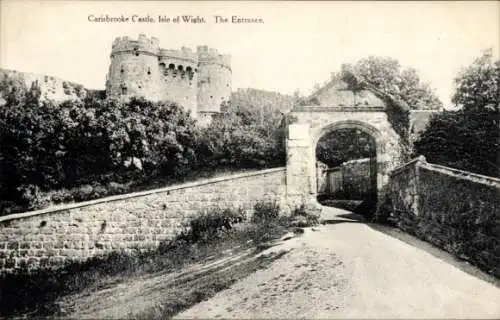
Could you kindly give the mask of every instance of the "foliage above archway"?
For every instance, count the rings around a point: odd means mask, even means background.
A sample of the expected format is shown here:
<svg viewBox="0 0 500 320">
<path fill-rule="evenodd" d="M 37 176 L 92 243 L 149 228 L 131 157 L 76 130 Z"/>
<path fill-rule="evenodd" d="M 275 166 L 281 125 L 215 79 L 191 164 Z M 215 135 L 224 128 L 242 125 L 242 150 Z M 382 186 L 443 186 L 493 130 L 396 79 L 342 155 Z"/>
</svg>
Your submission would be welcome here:
<svg viewBox="0 0 500 320">
<path fill-rule="evenodd" d="M 371 88 L 388 95 L 403 102 L 413 110 L 437 110 L 443 107 L 442 103 L 428 83 L 422 82 L 416 69 L 412 68 L 403 68 L 397 60 L 389 57 L 381 57 L 371 56 L 360 60 L 354 64 L 344 64 L 341 68 L 341 73 L 344 80 L 352 84 L 354 88 L 357 84 L 367 89 L 367 85 Z"/>
<path fill-rule="evenodd" d="M 349 160 L 372 157 L 375 155 L 375 140 L 367 133 L 358 129 L 338 129 L 330 132 L 321 137 L 317 144 L 316 150 L 315 151 L 317 160 L 331 167 L 339 166 L 341 164 Z"/>
<path fill-rule="evenodd" d="M 394 96 L 380 89 L 359 75 L 348 65 L 344 65 L 343 70 L 341 74 L 342 80 L 348 84 L 352 90 L 368 89 L 380 98 L 386 102 L 386 107 L 385 111 L 388 117 L 388 119 L 396 133 L 400 136 L 400 144 L 402 160 L 405 161 L 409 160 L 411 154 L 411 150 L 409 138 L 409 131 L 410 123 L 409 116 L 410 108 L 406 102 L 397 96 Z"/>
</svg>

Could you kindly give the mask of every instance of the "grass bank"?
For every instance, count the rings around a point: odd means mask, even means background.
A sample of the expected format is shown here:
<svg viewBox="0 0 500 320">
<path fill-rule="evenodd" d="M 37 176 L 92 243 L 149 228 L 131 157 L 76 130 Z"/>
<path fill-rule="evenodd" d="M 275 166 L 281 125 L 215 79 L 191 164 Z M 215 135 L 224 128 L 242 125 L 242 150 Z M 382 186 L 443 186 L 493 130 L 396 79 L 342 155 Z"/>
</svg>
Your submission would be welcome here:
<svg viewBox="0 0 500 320">
<path fill-rule="evenodd" d="M 61 269 L 22 274 L 0 278 L 0 317 L 16 317 L 27 318 L 49 316 L 73 317 L 92 311 L 92 305 L 100 305 L 101 311 L 105 312 L 106 300 L 99 293 L 108 292 L 120 287 L 126 288 L 135 283 L 139 291 L 148 291 L 146 287 L 141 287 L 150 276 L 159 275 L 163 290 L 161 298 L 157 298 L 143 310 L 121 316 L 129 318 L 168 318 L 226 288 L 236 281 L 259 269 L 264 268 L 282 255 L 281 253 L 265 256 L 259 254 L 260 252 L 293 228 L 294 217 L 284 217 L 279 214 L 279 206 L 271 203 L 258 203 L 250 219 L 239 209 L 223 208 L 214 208 L 201 213 L 188 224 L 180 235 L 171 241 L 163 243 L 157 249 L 131 254 L 115 253 L 91 259 L 81 263 L 74 263 Z M 304 211 L 296 210 L 293 216 L 308 216 Z M 115 295 L 124 296 L 124 292 L 117 290 Z M 129 297 L 133 300 L 137 296 L 136 292 Z M 86 303 L 96 299 L 99 303 Z M 117 299 L 111 299 L 114 306 Z M 124 303 L 134 303 L 125 299 Z M 95 314 L 100 315 L 99 310 L 95 310 Z M 315 219 L 306 219 L 312 223 Z"/>
</svg>

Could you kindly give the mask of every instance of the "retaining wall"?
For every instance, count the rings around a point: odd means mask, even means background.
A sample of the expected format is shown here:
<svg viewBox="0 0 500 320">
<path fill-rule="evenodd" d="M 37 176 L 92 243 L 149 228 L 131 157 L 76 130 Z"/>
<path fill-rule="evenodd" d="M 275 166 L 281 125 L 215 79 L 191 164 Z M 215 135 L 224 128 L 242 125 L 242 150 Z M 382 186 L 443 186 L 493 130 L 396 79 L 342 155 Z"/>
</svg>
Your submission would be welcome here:
<svg viewBox="0 0 500 320">
<path fill-rule="evenodd" d="M 401 167 L 394 170 L 391 176 L 389 193 L 393 209 L 394 219 L 398 227 L 451 253 L 463 259 L 468 260 L 495 276 L 500 277 L 500 196 L 500 179 L 476 174 L 426 162 L 422 156 Z"/>
<path fill-rule="evenodd" d="M 11 273 L 23 269 L 35 269 L 61 266 L 70 261 L 84 260 L 91 257 L 115 251 L 128 251 L 155 248 L 163 241 L 170 239 L 177 235 L 185 221 L 202 211 L 212 206 L 233 207 L 242 207 L 249 211 L 256 202 L 267 200 L 283 203 L 286 190 L 285 181 L 285 168 L 276 168 L 261 171 L 246 173 L 211 179 L 164 188 L 122 195 L 30 212 L 0 217 L 0 273 Z"/>
</svg>

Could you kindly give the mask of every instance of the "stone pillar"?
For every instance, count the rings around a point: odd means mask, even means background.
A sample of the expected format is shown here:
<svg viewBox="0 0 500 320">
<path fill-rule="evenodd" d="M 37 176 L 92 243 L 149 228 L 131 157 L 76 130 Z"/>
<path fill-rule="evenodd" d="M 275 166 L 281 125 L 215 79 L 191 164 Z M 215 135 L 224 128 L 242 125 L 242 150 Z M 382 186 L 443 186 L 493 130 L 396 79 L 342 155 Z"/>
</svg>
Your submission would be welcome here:
<svg viewBox="0 0 500 320">
<path fill-rule="evenodd" d="M 315 157 L 311 158 L 312 150 L 312 144 L 310 124 L 292 124 L 288 127 L 287 150 L 286 183 L 287 187 L 287 201 L 290 209 L 303 203 L 308 204 L 311 200 L 313 189 L 310 181 L 314 181 L 311 176 L 315 165 Z"/>
<path fill-rule="evenodd" d="M 415 173 L 414 196 L 412 208 L 414 214 L 418 216 L 420 213 L 420 186 L 421 182 L 420 177 L 420 167 L 425 166 L 427 163 L 425 156 L 421 155 L 417 158 L 417 160 L 415 164 Z"/>
</svg>

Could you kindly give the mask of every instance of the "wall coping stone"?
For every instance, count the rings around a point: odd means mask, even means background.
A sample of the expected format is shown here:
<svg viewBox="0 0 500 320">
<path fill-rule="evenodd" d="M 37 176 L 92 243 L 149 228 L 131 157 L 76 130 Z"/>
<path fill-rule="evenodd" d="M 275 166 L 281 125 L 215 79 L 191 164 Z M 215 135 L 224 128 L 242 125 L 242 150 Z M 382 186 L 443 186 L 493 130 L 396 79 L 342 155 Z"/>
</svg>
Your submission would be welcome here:
<svg viewBox="0 0 500 320">
<path fill-rule="evenodd" d="M 274 168 L 249 172 L 240 173 L 226 176 L 205 179 L 198 181 L 190 182 L 154 189 L 117 195 L 82 202 L 59 205 L 33 211 L 12 214 L 4 216 L 0 216 L 0 223 L 13 220 L 26 218 L 39 215 L 57 212 L 100 204 L 150 195 L 160 193 L 168 193 L 172 191 L 190 188 L 226 181 L 261 175 L 277 172 L 285 171 L 287 167 L 277 167 L 279 168 Z"/>
<path fill-rule="evenodd" d="M 353 164 L 360 164 L 368 162 L 372 159 L 370 158 L 361 158 L 359 159 L 354 159 L 346 161 L 341 164 L 341 166 L 347 166 Z"/>
<path fill-rule="evenodd" d="M 500 179 L 494 177 L 482 175 L 445 166 L 430 163 L 426 163 L 420 166 L 428 170 L 437 172 L 451 176 L 460 179 L 472 181 L 478 183 L 490 185 L 500 188 Z"/>
<path fill-rule="evenodd" d="M 410 110 L 410 113 L 439 113 L 443 112 L 441 110 L 431 109 L 412 109 L 414 110 Z"/>
<path fill-rule="evenodd" d="M 292 113 L 297 112 L 376 112 L 380 113 L 381 112 L 385 112 L 385 107 L 379 106 L 366 107 L 364 106 L 333 106 L 329 107 L 325 106 L 295 106 L 291 111 Z"/>
<path fill-rule="evenodd" d="M 394 169 L 390 174 L 391 176 L 395 176 L 408 168 L 414 164 L 426 169 L 444 174 L 455 177 L 461 179 L 489 185 L 493 185 L 500 188 L 500 178 L 493 177 L 474 173 L 445 166 L 426 162 L 425 157 L 420 156 Z"/>
<path fill-rule="evenodd" d="M 421 156 L 418 157 L 413 159 L 406 163 L 399 166 L 395 168 L 389 173 L 391 175 L 389 176 L 394 176 L 405 170 L 412 165 L 418 162 L 426 162 L 425 157 Z"/>
</svg>

